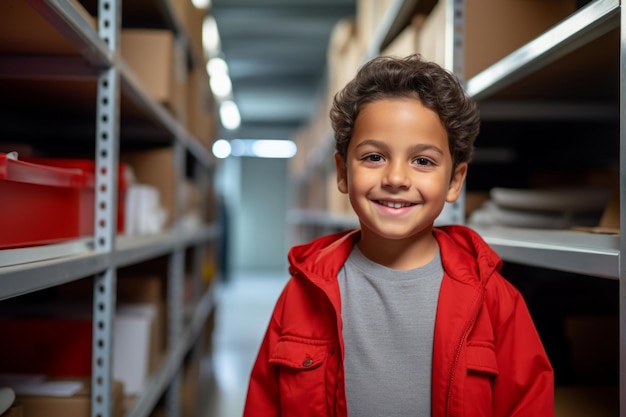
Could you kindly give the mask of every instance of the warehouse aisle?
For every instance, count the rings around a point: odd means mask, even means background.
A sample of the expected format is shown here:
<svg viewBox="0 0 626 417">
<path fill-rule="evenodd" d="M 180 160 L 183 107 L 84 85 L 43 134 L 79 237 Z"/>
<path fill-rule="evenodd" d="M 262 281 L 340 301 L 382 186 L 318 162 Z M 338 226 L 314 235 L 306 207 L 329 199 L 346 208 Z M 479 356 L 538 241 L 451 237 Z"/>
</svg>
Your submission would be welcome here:
<svg viewBox="0 0 626 417">
<path fill-rule="evenodd" d="M 230 281 L 219 288 L 214 335 L 213 351 L 211 365 L 215 378 L 212 394 L 205 399 L 208 403 L 206 417 L 241 417 L 248 383 L 249 374 L 275 303 L 288 278 L 286 271 L 266 273 L 235 273 Z"/>
</svg>

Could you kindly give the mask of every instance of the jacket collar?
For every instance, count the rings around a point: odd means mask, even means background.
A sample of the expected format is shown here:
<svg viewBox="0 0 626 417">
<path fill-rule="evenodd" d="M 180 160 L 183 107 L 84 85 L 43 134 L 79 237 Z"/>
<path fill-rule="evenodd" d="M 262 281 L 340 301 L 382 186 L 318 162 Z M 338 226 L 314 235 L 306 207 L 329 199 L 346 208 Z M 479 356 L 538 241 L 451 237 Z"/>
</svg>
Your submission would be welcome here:
<svg viewBox="0 0 626 417">
<path fill-rule="evenodd" d="M 484 286 L 494 272 L 500 269 L 502 263 L 499 257 L 484 241 L 477 233 L 464 226 L 454 225 L 434 228 L 433 233 L 440 247 L 443 266 L 446 273 L 451 278 L 461 282 L 474 283 Z M 303 275 L 318 285 L 326 285 L 336 281 L 336 277 L 349 255 L 354 245 L 360 237 L 360 230 L 356 229 L 341 232 L 322 237 L 304 245 L 296 246 L 289 252 L 290 271 L 291 275 Z"/>
</svg>

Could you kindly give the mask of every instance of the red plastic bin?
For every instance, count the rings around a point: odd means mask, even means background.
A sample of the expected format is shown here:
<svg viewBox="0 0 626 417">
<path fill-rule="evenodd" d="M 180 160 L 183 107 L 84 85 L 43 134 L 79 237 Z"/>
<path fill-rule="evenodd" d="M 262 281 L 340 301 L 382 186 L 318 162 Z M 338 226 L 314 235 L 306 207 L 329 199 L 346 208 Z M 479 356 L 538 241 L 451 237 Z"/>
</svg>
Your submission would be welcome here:
<svg viewBox="0 0 626 417">
<path fill-rule="evenodd" d="M 44 166 L 8 158 L 6 154 L 0 153 L 0 220 L 2 224 L 0 231 L 0 248 L 28 246 L 50 243 L 75 238 L 81 235 L 80 225 L 81 211 L 81 194 L 88 186 L 88 177 L 81 169 L 70 169 Z"/>
<path fill-rule="evenodd" d="M 83 235 L 89 235 L 93 234 L 94 217 L 94 197 L 95 161 L 83 159 L 72 159 L 31 157 L 23 158 L 24 161 L 34 163 L 41 165 L 50 166 L 61 168 L 78 169 L 82 170 L 86 174 L 87 186 L 83 192 L 82 206 L 84 207 L 84 212 L 81 219 L 81 230 Z M 127 173 L 127 165 L 119 163 L 118 176 L 118 191 L 117 214 L 117 229 L 118 233 L 123 233 L 125 225 L 125 206 L 126 192 L 128 188 Z"/>
<path fill-rule="evenodd" d="M 40 245 L 93 235 L 94 227 L 94 195 L 95 162 L 90 160 L 46 158 L 24 158 L 20 160 L 11 160 L 6 154 L 0 153 L 0 220 L 2 224 L 0 231 L 0 249 Z M 125 198 L 127 186 L 125 165 L 120 165 L 118 186 L 117 231 L 124 232 Z"/>
</svg>

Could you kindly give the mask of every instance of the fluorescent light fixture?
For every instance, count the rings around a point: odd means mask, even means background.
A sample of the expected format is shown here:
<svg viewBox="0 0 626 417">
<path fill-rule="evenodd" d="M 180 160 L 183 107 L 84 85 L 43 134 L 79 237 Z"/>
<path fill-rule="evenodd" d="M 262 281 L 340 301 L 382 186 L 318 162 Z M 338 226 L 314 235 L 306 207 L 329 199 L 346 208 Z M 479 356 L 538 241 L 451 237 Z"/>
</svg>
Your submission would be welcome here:
<svg viewBox="0 0 626 417">
<path fill-rule="evenodd" d="M 291 140 L 270 140 L 260 139 L 256 140 L 252 139 L 232 139 L 229 144 L 229 156 L 240 157 L 279 158 L 291 158 L 297 153 L 297 145 Z M 217 143 L 223 141 L 223 139 L 215 142 Z M 216 152 L 214 144 L 214 154 Z"/>
<path fill-rule="evenodd" d="M 218 74 L 210 76 L 210 86 L 213 93 L 218 97 L 223 99 L 228 97 L 232 95 L 232 83 L 230 77 L 226 74 Z"/>
<path fill-rule="evenodd" d="M 226 62 L 223 58 L 218 57 L 214 57 L 209 59 L 206 65 L 208 74 L 212 76 L 219 75 L 223 75 L 228 74 L 228 66 Z"/>
<path fill-rule="evenodd" d="M 215 141 L 212 147 L 212 151 L 214 155 L 218 158 L 222 159 L 226 158 L 231 155 L 231 146 L 228 141 L 223 139 L 218 139 L 220 140 Z"/>
<path fill-rule="evenodd" d="M 296 154 L 297 150 L 296 144 L 290 140 L 257 140 L 252 143 L 252 151 L 255 156 L 263 158 L 291 158 Z"/>
<path fill-rule="evenodd" d="M 211 0 L 192 0 L 192 3 L 196 8 L 203 9 L 209 8 L 211 4 Z"/>
<path fill-rule="evenodd" d="M 229 100 L 221 103 L 219 112 L 222 125 L 227 129 L 232 130 L 236 129 L 240 126 L 241 120 L 240 114 L 237 106 L 234 102 Z"/>
<path fill-rule="evenodd" d="M 202 38 L 203 48 L 208 52 L 209 56 L 216 54 L 219 51 L 221 43 L 217 24 L 215 18 L 212 16 L 206 16 L 203 22 L 202 31 Z"/>
</svg>

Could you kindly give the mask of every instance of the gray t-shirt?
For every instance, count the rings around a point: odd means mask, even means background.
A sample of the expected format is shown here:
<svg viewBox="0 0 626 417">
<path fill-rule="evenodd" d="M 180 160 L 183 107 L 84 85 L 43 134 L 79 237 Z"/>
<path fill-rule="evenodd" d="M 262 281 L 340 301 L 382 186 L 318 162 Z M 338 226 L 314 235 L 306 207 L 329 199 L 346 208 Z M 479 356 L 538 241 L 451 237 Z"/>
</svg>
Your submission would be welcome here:
<svg viewBox="0 0 626 417">
<path fill-rule="evenodd" d="M 338 276 L 342 303 L 343 336 L 345 345 L 345 360 L 344 365 L 348 416 L 353 417 L 414 417 L 431 416 L 431 384 L 432 350 L 436 309 L 443 272 L 440 254 L 425 266 L 408 271 L 394 270 L 373 262 L 364 256 L 356 245 Z"/>
</svg>

